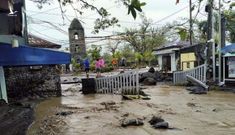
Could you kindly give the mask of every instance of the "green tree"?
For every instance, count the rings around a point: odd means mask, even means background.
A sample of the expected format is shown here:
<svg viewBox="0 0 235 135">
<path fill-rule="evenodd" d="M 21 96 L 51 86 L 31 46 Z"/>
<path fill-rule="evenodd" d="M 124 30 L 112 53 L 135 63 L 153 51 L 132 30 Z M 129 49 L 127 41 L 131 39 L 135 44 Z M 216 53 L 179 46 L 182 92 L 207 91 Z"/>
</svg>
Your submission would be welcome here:
<svg viewBox="0 0 235 135">
<path fill-rule="evenodd" d="M 100 47 L 96 47 L 94 44 L 91 49 L 88 50 L 88 55 L 92 58 L 92 62 L 93 61 L 100 58 L 101 54 L 100 53 L 102 48 Z"/>
<path fill-rule="evenodd" d="M 63 6 L 70 4 L 74 11 L 81 15 L 86 11 L 83 9 L 89 9 L 93 11 L 98 13 L 100 17 L 95 20 L 94 24 L 94 33 L 98 33 L 99 31 L 99 30 L 108 28 L 108 27 L 116 25 L 118 23 L 118 19 L 116 17 L 112 17 L 108 10 L 103 7 L 101 7 L 99 8 L 92 4 L 93 2 L 89 0 L 31 0 L 37 4 L 39 8 L 42 8 L 44 4 L 53 4 L 54 1 L 56 1 L 59 3 L 61 10 L 61 14 L 63 19 L 65 18 L 64 15 L 65 11 L 63 10 Z M 142 7 L 146 5 L 146 3 L 139 0 L 119 0 L 114 2 L 120 2 L 125 6 L 126 6 L 128 10 L 128 14 L 131 14 L 133 17 L 135 19 L 137 15 L 137 12 L 142 12 Z M 73 4 L 76 1 L 78 1 L 77 2 L 81 8 L 81 9 L 76 8 Z"/>
<path fill-rule="evenodd" d="M 145 53 L 144 51 L 143 58 L 146 63 L 147 61 L 148 66 L 151 66 L 151 64 L 150 64 L 153 59 L 154 61 L 155 56 L 153 55 L 152 51 L 146 51 Z"/>
<path fill-rule="evenodd" d="M 235 10 L 229 9 L 231 10 L 228 10 L 224 12 L 227 22 L 226 27 L 229 32 L 229 41 L 233 43 L 235 43 Z"/>
<path fill-rule="evenodd" d="M 143 60 L 143 55 L 141 53 L 137 52 L 135 52 L 135 59 L 137 67 L 139 67 L 141 64 Z"/>
<path fill-rule="evenodd" d="M 140 26 L 140 28 L 130 29 L 126 29 L 125 35 L 123 35 L 123 40 L 129 44 L 136 52 L 143 54 L 145 51 L 150 50 L 151 50 L 156 47 L 163 45 L 166 41 L 165 33 L 166 31 L 165 27 L 157 28 L 155 28 L 151 27 L 151 20 L 148 20 L 143 14 L 142 17 L 142 23 Z"/>
</svg>

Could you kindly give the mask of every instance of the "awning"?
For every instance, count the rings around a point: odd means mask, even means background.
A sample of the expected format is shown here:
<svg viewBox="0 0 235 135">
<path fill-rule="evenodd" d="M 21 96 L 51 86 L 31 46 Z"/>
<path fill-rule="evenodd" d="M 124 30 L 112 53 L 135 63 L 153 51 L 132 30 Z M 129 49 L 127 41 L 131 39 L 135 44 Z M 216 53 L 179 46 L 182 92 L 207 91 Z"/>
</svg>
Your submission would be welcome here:
<svg viewBox="0 0 235 135">
<path fill-rule="evenodd" d="M 232 43 L 227 45 L 221 49 L 221 53 L 223 53 L 223 54 L 235 52 L 235 43 Z"/>
<path fill-rule="evenodd" d="M 227 53 L 223 56 L 226 57 L 234 57 L 235 55 L 235 53 Z"/>
<path fill-rule="evenodd" d="M 70 63 L 71 59 L 71 55 L 68 53 L 58 51 L 47 49 L 32 47 L 21 45 L 20 46 L 16 48 L 12 48 L 11 44 L 4 43 L 0 43 L 0 66 L 17 66 L 36 65 L 49 65 L 62 64 L 66 64 Z"/>
</svg>

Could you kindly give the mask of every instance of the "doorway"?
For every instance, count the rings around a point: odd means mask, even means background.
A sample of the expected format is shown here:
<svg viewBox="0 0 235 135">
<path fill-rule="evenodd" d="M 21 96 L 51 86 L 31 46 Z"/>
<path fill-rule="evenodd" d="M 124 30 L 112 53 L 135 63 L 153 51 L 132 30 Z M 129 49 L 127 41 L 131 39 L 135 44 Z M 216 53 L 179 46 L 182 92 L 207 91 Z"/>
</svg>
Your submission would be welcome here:
<svg viewBox="0 0 235 135">
<path fill-rule="evenodd" d="M 164 55 L 162 59 L 162 65 L 163 65 L 162 69 L 165 71 L 171 71 L 171 56 L 169 55 Z"/>
</svg>

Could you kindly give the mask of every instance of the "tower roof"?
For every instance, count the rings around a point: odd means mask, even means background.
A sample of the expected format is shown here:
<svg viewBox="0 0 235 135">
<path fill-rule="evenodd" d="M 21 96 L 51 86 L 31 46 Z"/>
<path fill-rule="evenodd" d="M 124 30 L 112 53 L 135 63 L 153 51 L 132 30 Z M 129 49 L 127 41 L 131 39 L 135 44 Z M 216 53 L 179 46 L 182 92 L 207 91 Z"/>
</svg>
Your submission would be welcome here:
<svg viewBox="0 0 235 135">
<path fill-rule="evenodd" d="M 83 27 L 77 18 L 74 18 L 71 23 L 69 29 L 83 29 Z"/>
</svg>

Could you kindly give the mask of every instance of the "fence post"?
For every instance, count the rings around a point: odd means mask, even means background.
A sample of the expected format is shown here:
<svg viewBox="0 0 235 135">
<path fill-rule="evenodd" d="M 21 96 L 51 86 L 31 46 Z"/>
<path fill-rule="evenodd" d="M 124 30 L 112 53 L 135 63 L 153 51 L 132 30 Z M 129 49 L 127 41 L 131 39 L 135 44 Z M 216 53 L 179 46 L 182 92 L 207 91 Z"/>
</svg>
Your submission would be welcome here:
<svg viewBox="0 0 235 135">
<path fill-rule="evenodd" d="M 5 80 L 4 71 L 4 70 L 2 66 L 0 66 L 0 99 L 3 99 L 8 103 L 7 93 Z"/>
<path fill-rule="evenodd" d="M 137 74 L 136 77 L 137 86 L 136 86 L 138 98 L 139 96 L 139 73 L 137 69 L 136 74 Z"/>
<path fill-rule="evenodd" d="M 204 67 L 204 77 L 203 81 L 206 82 L 206 72 L 207 68 L 206 70 L 207 64 L 205 64 Z"/>
</svg>

